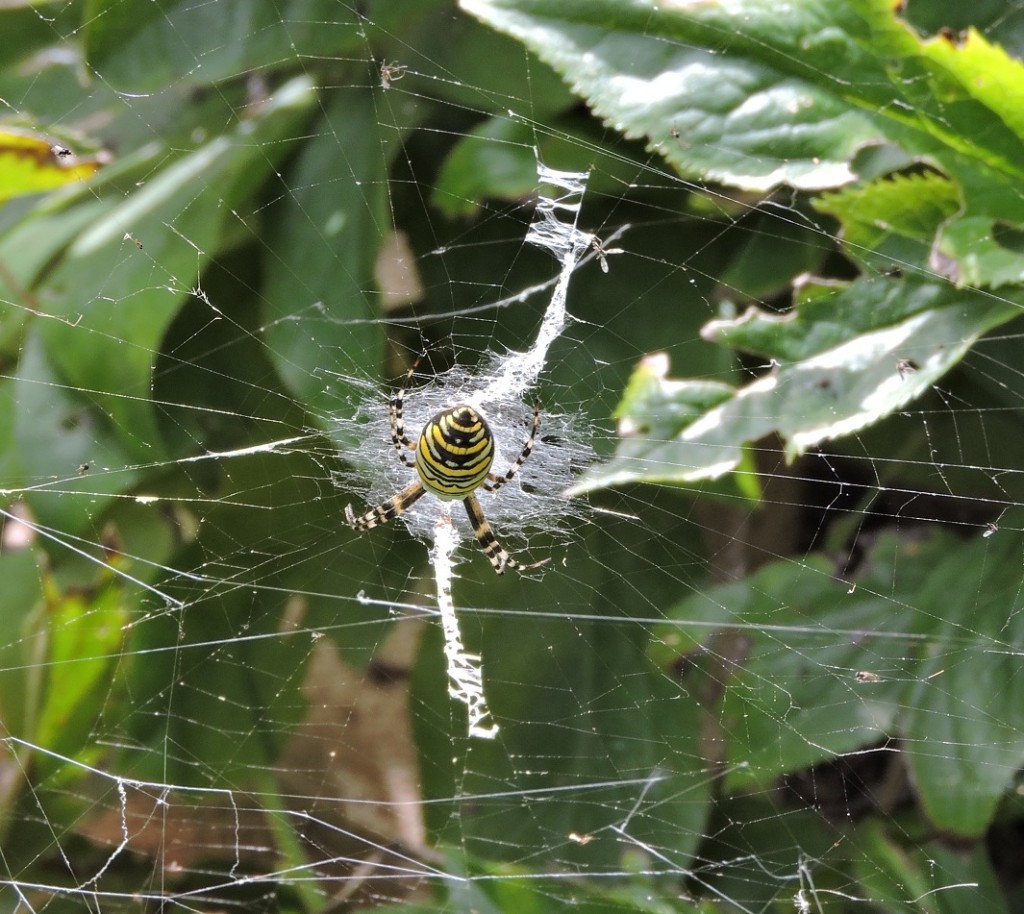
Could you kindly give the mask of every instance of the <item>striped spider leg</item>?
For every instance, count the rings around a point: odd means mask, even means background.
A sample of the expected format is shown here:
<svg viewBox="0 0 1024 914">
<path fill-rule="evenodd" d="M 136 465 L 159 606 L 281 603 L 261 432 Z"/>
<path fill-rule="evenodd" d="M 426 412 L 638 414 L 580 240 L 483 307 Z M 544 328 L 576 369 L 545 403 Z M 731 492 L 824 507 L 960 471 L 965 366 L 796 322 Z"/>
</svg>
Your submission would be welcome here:
<svg viewBox="0 0 1024 914">
<path fill-rule="evenodd" d="M 501 477 L 489 472 L 486 479 L 482 484 L 483 488 L 490 493 L 496 492 L 499 488 L 512 480 L 529 457 L 535 445 L 536 435 L 539 429 L 541 405 L 538 400 L 534 405 L 534 412 L 531 430 L 519 456 L 506 473 Z"/>
</svg>

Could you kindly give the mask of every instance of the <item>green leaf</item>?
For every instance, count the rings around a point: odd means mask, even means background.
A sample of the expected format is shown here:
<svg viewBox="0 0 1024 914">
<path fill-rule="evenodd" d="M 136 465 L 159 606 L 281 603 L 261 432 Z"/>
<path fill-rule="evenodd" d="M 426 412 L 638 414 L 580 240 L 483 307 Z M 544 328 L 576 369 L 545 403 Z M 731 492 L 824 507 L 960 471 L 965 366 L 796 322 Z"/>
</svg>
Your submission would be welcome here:
<svg viewBox="0 0 1024 914">
<path fill-rule="evenodd" d="M 982 334 L 1018 315 L 1018 304 L 940 285 L 877 278 L 863 279 L 823 296 L 820 286 L 807 304 L 786 315 L 768 316 L 753 309 L 740 319 L 712 322 L 703 335 L 727 340 L 731 345 L 762 353 L 775 361 L 770 373 L 731 393 L 728 399 L 690 420 L 694 388 L 665 378 L 666 364 L 657 363 L 655 382 L 645 381 L 646 397 L 629 402 L 637 416 L 620 414 L 621 441 L 611 461 L 590 471 L 572 490 L 574 494 L 632 482 L 692 483 L 720 477 L 742 466 L 745 447 L 774 432 L 782 437 L 790 460 L 818 444 L 865 428 L 912 401 L 957 363 Z M 683 417 L 682 430 L 671 435 L 675 418 L 670 411 Z M 644 428 L 660 429 L 662 436 L 642 433 Z M 856 311 L 856 321 L 843 320 Z M 641 370 L 652 372 L 651 362 Z"/>
<path fill-rule="evenodd" d="M 849 839 L 855 851 L 850 856 L 858 880 L 875 905 L 888 912 L 905 912 L 909 914 L 974 914 L 982 901 L 985 914 L 1006 914 L 1007 905 L 983 842 L 976 843 L 972 849 L 953 849 L 938 840 L 912 845 L 904 828 L 890 832 L 874 820 L 869 820 L 856 829 Z"/>
<path fill-rule="evenodd" d="M 880 545 L 856 588 L 835 578 L 832 568 L 824 559 L 772 563 L 747 580 L 691 596 L 667 612 L 672 622 L 655 628 L 654 656 L 661 666 L 670 667 L 678 655 L 689 655 L 697 647 L 710 644 L 711 652 L 695 665 L 712 664 L 702 675 L 714 677 L 724 697 L 717 715 L 728 738 L 725 754 L 730 763 L 727 784 L 733 789 L 767 785 L 780 776 L 874 743 L 892 734 L 904 683 L 914 674 L 916 662 L 907 660 L 908 644 L 915 643 L 912 611 L 898 600 L 878 595 L 898 543 L 890 540 Z M 714 658 L 715 630 L 733 631 L 748 643 L 746 661 L 723 681 Z M 904 570 L 909 600 L 928 569 L 915 565 Z M 879 682 L 857 682 L 859 672 L 878 676 Z M 855 638 L 857 632 L 872 632 L 872 637 Z"/>
<path fill-rule="evenodd" d="M 285 0 L 272 4 L 233 0 L 197 4 L 184 0 L 156 3 L 139 0 L 88 0 L 84 17 L 86 63 L 104 76 L 103 80 L 126 92 L 159 91 L 182 80 L 195 85 L 209 85 L 222 80 L 241 77 L 257 69 L 276 66 L 294 69 L 302 56 L 317 57 L 357 51 L 364 46 L 355 14 L 346 14 L 333 0 Z"/>
<path fill-rule="evenodd" d="M 108 423 L 91 411 L 81 397 L 64 385 L 47 360 L 38 323 L 26 338 L 13 390 L 12 456 L 6 471 L 12 473 L 6 484 L 24 486 L 26 499 L 39 523 L 64 535 L 81 532 L 112 501 L 116 494 L 130 489 L 142 476 L 141 468 L 134 466 L 130 451 Z M 78 471 L 85 464 L 91 468 L 87 474 Z"/>
<path fill-rule="evenodd" d="M 67 3 L 62 0 L 8 0 L 0 6 L 0 33 L 5 37 L 0 46 L 0 71 L 10 67 L 13 63 L 55 43 L 60 39 L 71 34 L 80 23 L 83 3 L 79 0 Z"/>
<path fill-rule="evenodd" d="M 808 885 L 805 874 L 811 875 L 821 898 L 850 894 L 850 879 L 841 864 L 845 843 L 836 846 L 836 832 L 817 809 L 786 808 L 782 813 L 770 790 L 753 793 L 722 797 L 719 803 L 720 817 L 702 845 L 702 860 L 715 874 L 712 899 L 692 910 L 692 914 L 737 914 L 741 911 L 780 914 L 804 914 L 796 904 L 797 890 Z M 839 914 L 826 907 L 816 910 L 813 914 Z M 730 904 L 730 900 L 741 900 L 739 904 Z"/>
<path fill-rule="evenodd" d="M 27 215 L 0 239 L 0 299 L 6 306 L 0 313 L 0 351 L 13 356 L 17 353 L 25 327 L 42 306 L 33 290 L 43 269 L 57 258 L 59 254 L 86 227 L 97 220 L 115 204 L 110 201 L 91 199 L 66 208 L 57 206 L 43 205 Z"/>
<path fill-rule="evenodd" d="M 135 193 L 83 232 L 68 249 L 65 259 L 36 293 L 59 319 L 46 321 L 41 330 L 48 358 L 65 383 L 89 393 L 76 394 L 104 414 L 125 446 L 141 461 L 160 460 L 159 435 L 149 397 L 153 362 L 169 323 L 196 286 L 201 267 L 218 254 L 239 217 L 235 211 L 269 173 L 316 98 L 309 79 L 301 78 L 281 88 L 255 116 L 158 172 Z"/>
<path fill-rule="evenodd" d="M 437 804 L 427 811 L 439 840 L 454 839 L 469 851 L 489 858 L 560 835 L 558 854 L 582 874 L 622 865 L 623 846 L 613 829 L 625 825 L 630 835 L 658 847 L 670 846 L 682 866 L 696 851 L 711 808 L 710 784 L 699 749 L 698 707 L 685 699 L 674 681 L 646 660 L 648 630 L 628 617 L 649 605 L 666 605 L 677 587 L 671 558 L 680 542 L 621 521 L 613 525 L 564 557 L 568 567 L 581 569 L 589 581 L 563 574 L 538 581 L 502 581 L 499 592 L 489 578 L 471 586 L 461 582 L 457 599 L 459 606 L 487 606 L 479 649 L 472 636 L 478 621 L 469 610 L 460 613 L 468 648 L 481 653 L 489 706 L 501 730 L 497 742 L 472 746 L 471 764 L 452 754 L 452 738 L 466 728 L 462 713 L 446 728 L 437 724 L 452 718 L 451 699 L 444 687 L 443 650 L 439 632 L 423 645 L 415 693 L 419 706 L 432 709 L 416 719 L 427 795 L 443 797 L 484 792 L 495 777 L 516 777 L 519 788 L 543 798 L 539 803 L 527 802 L 496 817 L 483 809 L 463 809 L 454 823 L 449 806 Z M 652 602 L 638 605 L 628 574 L 629 558 L 640 547 L 665 564 L 647 570 L 643 595 Z M 545 763 L 530 772 L 512 772 L 510 759 L 543 758 Z M 523 611 L 522 606 L 579 607 L 578 613 Z M 596 838 L 580 844 L 570 834 Z"/>
<path fill-rule="evenodd" d="M 84 181 L 96 173 L 100 166 L 97 158 L 79 159 L 68 149 L 48 137 L 26 131 L 0 130 L 0 204 L 14 196 L 50 190 L 67 184 Z"/>
<path fill-rule="evenodd" d="M 836 187 L 854 181 L 853 155 L 868 145 L 896 144 L 911 158 L 934 163 L 960 188 L 963 212 L 941 228 L 938 250 L 950 261 L 940 270 L 960 284 L 998 286 L 1024 280 L 1024 254 L 1007 251 L 990 237 L 993 224 L 1024 225 L 1024 204 L 1017 190 L 1024 175 L 1024 66 L 973 30 L 959 44 L 942 37 L 925 41 L 897 17 L 887 0 L 796 0 L 781 17 L 774 3 L 746 0 L 736 4 L 673 4 L 654 7 L 642 0 L 462 0 L 463 7 L 494 27 L 518 38 L 558 71 L 608 124 L 632 138 L 643 138 L 683 174 L 762 192 L 782 183 L 805 189 Z"/>
<path fill-rule="evenodd" d="M 49 608 L 46 688 L 33 741 L 57 754 L 73 756 L 83 749 L 93 758 L 106 751 L 90 739 L 98 717 L 112 700 L 110 674 L 118 662 L 128 619 L 128 608 L 125 603 L 123 582 L 109 570 L 96 591 L 69 590 L 58 595 Z"/>
<path fill-rule="evenodd" d="M 426 84 L 430 96 L 473 115 L 482 112 L 508 117 L 510 110 L 528 109 L 532 122 L 549 121 L 555 113 L 575 104 L 575 99 L 560 79 L 547 68 L 538 65 L 532 55 L 524 55 L 516 42 L 468 17 L 454 14 L 449 0 L 372 0 L 367 22 L 362 23 L 371 45 L 382 48 L 379 55 L 409 66 L 405 84 L 394 95 L 413 96 Z M 407 107 L 413 99 L 406 97 L 401 104 Z M 390 101 L 385 107 L 398 104 Z"/>
<path fill-rule="evenodd" d="M 337 92 L 285 180 L 294 190 L 269 210 L 268 246 L 275 252 L 265 283 L 268 323 L 265 333 L 272 360 L 292 392 L 332 431 L 329 414 L 345 402 L 327 380 L 339 374 L 377 378 L 383 356 L 383 337 L 379 303 L 372 294 L 376 257 L 391 223 L 387 171 L 389 151 L 379 128 L 377 108 L 369 92 Z M 324 363 L 325 352 L 332 360 Z"/>
<path fill-rule="evenodd" d="M 593 128 L 593 123 L 569 116 L 552 119 L 550 129 L 540 137 L 533 123 L 515 119 L 504 112 L 477 125 L 458 141 L 444 162 L 431 198 L 440 211 L 453 218 L 475 215 L 488 199 L 522 201 L 532 197 L 537 189 L 537 160 L 564 170 L 591 171 L 587 195 L 602 194 L 615 195 L 634 178 L 635 172 L 630 162 L 604 132 Z"/>
<path fill-rule="evenodd" d="M 614 415 L 624 427 L 623 434 L 628 436 L 637 435 L 659 439 L 668 439 L 681 432 L 706 412 L 726 402 L 734 395 L 735 391 L 730 385 L 711 381 L 676 381 L 667 379 L 668 359 L 661 355 L 645 358 L 632 375 Z"/>
<path fill-rule="evenodd" d="M 888 911 L 910 914 L 922 910 L 914 904 L 914 899 L 923 898 L 936 887 L 928 873 L 921 871 L 911 850 L 897 842 L 876 822 L 871 820 L 858 829 L 856 835 L 857 848 L 860 853 L 855 860 L 860 882 L 870 893 L 871 899 Z"/>
<path fill-rule="evenodd" d="M 108 712 L 108 718 L 122 717 L 120 724 L 138 745 L 149 746 L 149 753 L 128 753 L 124 763 L 139 777 L 153 777 L 163 769 L 174 784 L 206 785 L 210 770 L 234 785 L 266 786 L 282 744 L 305 707 L 300 691 L 310 652 L 307 639 L 280 636 L 282 604 L 257 604 L 238 593 L 212 596 L 188 608 L 181 616 L 169 614 L 150 620 L 144 630 L 133 632 L 132 651 L 153 655 L 150 661 L 132 664 L 123 679 L 131 698 Z M 159 749 L 169 740 L 190 747 L 188 758 L 163 758 Z M 158 707 L 162 712 L 158 719 L 144 709 Z M 168 656 L 171 645 L 180 655 L 176 660 Z M 168 695 L 169 681 L 178 686 Z"/>
<path fill-rule="evenodd" d="M 390 623 L 373 603 L 352 600 L 369 575 L 398 591 L 407 582 L 412 549 L 395 547 L 384 569 L 379 568 L 379 546 L 365 538 L 353 543 L 353 534 L 343 522 L 340 499 L 324 489 L 326 442 L 312 439 L 308 448 L 285 453 L 262 451 L 215 461 L 217 468 L 195 516 L 183 518 L 183 526 L 194 525 L 196 537 L 167 558 L 143 552 L 139 575 L 150 560 L 168 573 L 154 582 L 159 591 L 186 604 L 184 608 L 150 613 L 142 625 L 132 626 L 124 656 L 142 661 L 125 663 L 118 671 L 126 697 L 108 711 L 105 726 L 128 737 L 128 748 L 111 764 L 144 779 L 162 778 L 173 784 L 209 784 L 210 771 L 231 786 L 262 789 L 286 773 L 279 767 L 281 747 L 290 738 L 292 725 L 305 713 L 304 674 L 318 633 L 335 633 L 350 664 L 362 668 L 379 646 Z M 126 538 L 148 534 L 118 509 L 105 517 Z M 167 740 L 190 746 L 187 756 L 166 756 Z M 192 573 L 180 574 L 176 569 L 203 570 L 205 585 L 196 588 Z M 194 477 L 179 483 L 182 494 L 196 493 Z M 339 600 L 345 603 L 345 625 L 338 627 Z M 233 566 L 230 583 L 220 573 Z M 152 509 L 165 517 L 166 503 Z M 182 515 L 191 507 L 187 502 L 178 509 Z"/>
<path fill-rule="evenodd" d="M 821 196 L 815 203 L 817 210 L 835 215 L 844 223 L 843 240 L 847 250 L 856 260 L 872 270 L 883 271 L 892 267 L 915 267 L 924 272 L 932 271 L 932 245 L 943 224 L 957 213 L 961 205 L 957 186 L 947 178 L 932 171 L 922 174 L 896 175 Z"/>
<path fill-rule="evenodd" d="M 919 626 L 929 637 L 919 674 L 907 693 L 907 710 L 901 725 L 915 785 L 926 813 L 937 827 L 962 835 L 981 836 L 991 821 L 1001 797 L 1024 761 L 1024 703 L 1012 700 L 993 702 L 994 696 L 1018 696 L 1024 689 L 1024 672 L 1019 661 L 1019 645 L 1024 644 L 1024 609 L 1019 590 L 1020 569 L 1024 560 L 1024 541 L 1012 527 L 965 545 L 934 562 L 927 587 L 915 598 L 920 618 Z"/>
<path fill-rule="evenodd" d="M 745 661 L 718 685 L 724 694 L 717 715 L 728 737 L 729 785 L 734 790 L 767 785 L 779 776 L 894 737 L 901 737 L 924 810 L 936 827 L 965 837 L 982 835 L 1024 759 L 1024 709 L 1012 702 L 992 705 L 992 695 L 1019 694 L 1022 675 L 1012 647 L 1024 638 L 1024 617 L 1017 586 L 1024 546 L 1020 533 L 1009 529 L 967 541 L 941 534 L 921 545 L 888 535 L 879 540 L 853 585 L 835 580 L 833 567 L 822 560 L 772 563 L 746 581 L 690 596 L 667 613 L 672 622 L 656 628 L 655 657 L 663 667 L 711 641 L 715 629 L 736 631 L 749 642 Z M 715 651 L 707 651 L 703 662 L 713 662 Z M 892 568 L 901 569 L 894 585 Z"/>
<path fill-rule="evenodd" d="M 890 62 L 892 74 L 915 107 L 916 117 L 936 136 L 940 137 L 952 147 L 968 152 L 1003 172 L 1021 174 L 1024 131 L 1024 66 L 974 29 L 955 42 L 943 36 L 919 43 L 913 32 L 889 18 L 887 41 L 879 49 L 882 53 L 897 49 L 905 58 Z"/>
<path fill-rule="evenodd" d="M 772 298 L 787 291 L 791 283 L 800 276 L 819 271 L 826 257 L 834 250 L 831 240 L 823 236 L 821 228 L 804 223 L 797 212 L 789 210 L 783 215 L 776 208 L 766 208 L 751 214 L 751 218 L 738 221 L 735 228 L 747 235 L 740 247 L 717 277 L 719 289 L 718 297 L 734 302 L 761 301 Z"/>
<path fill-rule="evenodd" d="M 0 574 L 4 583 L 4 607 L 0 617 L 0 720 L 5 734 L 12 734 L 31 739 L 35 726 L 35 702 L 38 698 L 36 681 L 39 675 L 42 657 L 36 655 L 39 645 L 31 624 L 33 615 L 41 608 L 42 589 L 39 556 L 30 548 L 17 552 L 0 554 Z M 5 526 L 14 522 L 5 516 Z"/>
<path fill-rule="evenodd" d="M 818 72 L 805 62 L 808 49 L 787 59 L 775 46 L 791 44 L 801 32 L 822 21 L 821 3 L 792 3 L 783 18 L 771 4 L 750 2 L 740 11 L 708 4 L 654 8 L 640 0 L 612 3 L 602 0 L 461 0 L 463 8 L 494 27 L 516 37 L 557 70 L 607 123 L 631 138 L 644 138 L 684 174 L 764 191 L 780 183 L 809 188 L 837 186 L 853 179 L 848 162 L 858 147 L 882 137 L 871 118 L 838 92 L 839 81 L 830 79 L 833 66 Z M 851 43 L 839 28 L 826 35 L 831 54 L 842 53 L 835 45 Z"/>
<path fill-rule="evenodd" d="M 485 198 L 522 199 L 535 191 L 537 180 L 537 164 L 532 145 L 534 133 L 531 126 L 504 116 L 491 118 L 476 126 L 458 142 L 445 162 L 431 197 L 440 210 L 452 217 L 474 214 Z"/>
<path fill-rule="evenodd" d="M 16 409 L 13 393 L 14 383 L 11 378 L 2 378 L 0 382 L 0 496 L 3 496 L 5 507 L 12 491 L 23 482 L 20 467 L 14 447 L 14 434 L 16 418 Z"/>
<path fill-rule="evenodd" d="M 374 908 L 382 914 L 437 914 L 440 910 L 450 914 L 548 914 L 555 910 L 570 910 L 577 914 L 679 914 L 680 908 L 668 900 L 678 893 L 667 878 L 664 890 L 653 891 L 651 873 L 640 874 L 631 882 L 621 877 L 613 882 L 582 878 L 548 877 L 527 866 L 497 863 L 483 857 L 467 858 L 463 848 L 444 848 L 443 873 L 447 876 L 441 884 L 444 890 L 428 902 L 410 903 Z"/>
</svg>

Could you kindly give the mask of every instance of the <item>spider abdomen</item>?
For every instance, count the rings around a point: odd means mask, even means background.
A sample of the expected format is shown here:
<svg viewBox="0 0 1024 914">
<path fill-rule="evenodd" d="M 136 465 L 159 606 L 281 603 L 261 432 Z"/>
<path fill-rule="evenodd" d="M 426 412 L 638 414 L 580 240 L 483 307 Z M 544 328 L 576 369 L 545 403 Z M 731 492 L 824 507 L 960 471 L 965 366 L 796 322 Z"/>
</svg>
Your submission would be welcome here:
<svg viewBox="0 0 1024 914">
<path fill-rule="evenodd" d="M 481 414 L 472 407 L 462 404 L 437 413 L 425 425 L 417 442 L 415 464 L 419 477 L 427 490 L 444 499 L 464 499 L 486 480 L 494 458 L 494 442 L 492 432 Z"/>
</svg>

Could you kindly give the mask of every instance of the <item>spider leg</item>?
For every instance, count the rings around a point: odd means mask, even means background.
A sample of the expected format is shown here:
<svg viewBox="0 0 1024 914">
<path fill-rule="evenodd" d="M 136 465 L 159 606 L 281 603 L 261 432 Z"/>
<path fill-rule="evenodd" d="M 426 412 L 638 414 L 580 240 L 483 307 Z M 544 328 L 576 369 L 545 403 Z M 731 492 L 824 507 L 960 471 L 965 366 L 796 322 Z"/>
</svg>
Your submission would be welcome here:
<svg viewBox="0 0 1024 914">
<path fill-rule="evenodd" d="M 505 568 L 512 568 L 524 572 L 546 564 L 548 559 L 528 565 L 524 565 L 515 560 L 500 544 L 494 534 L 475 495 L 470 494 L 463 502 L 479 546 L 489 560 L 496 573 L 500 575 L 504 573 Z"/>
<path fill-rule="evenodd" d="M 392 443 L 398 452 L 401 462 L 408 467 L 415 467 L 415 460 L 407 454 L 406 450 L 416 450 L 416 445 L 405 434 L 404 425 L 403 408 L 405 392 L 416 370 L 422 359 L 422 354 L 415 359 L 398 391 L 389 402 L 388 411 Z"/>
<path fill-rule="evenodd" d="M 397 495 L 363 515 L 357 518 L 352 510 L 351 505 L 346 506 L 345 511 L 346 520 L 350 527 L 360 532 L 368 530 L 385 523 L 403 513 L 424 495 L 426 491 L 418 480 Z"/>
<path fill-rule="evenodd" d="M 541 405 L 538 400 L 534 405 L 534 411 L 532 427 L 530 433 L 518 458 L 503 476 L 489 473 L 486 481 L 482 484 L 484 489 L 489 492 L 495 492 L 502 486 L 512 480 L 531 454 L 535 444 L 535 439 L 539 426 Z"/>
</svg>

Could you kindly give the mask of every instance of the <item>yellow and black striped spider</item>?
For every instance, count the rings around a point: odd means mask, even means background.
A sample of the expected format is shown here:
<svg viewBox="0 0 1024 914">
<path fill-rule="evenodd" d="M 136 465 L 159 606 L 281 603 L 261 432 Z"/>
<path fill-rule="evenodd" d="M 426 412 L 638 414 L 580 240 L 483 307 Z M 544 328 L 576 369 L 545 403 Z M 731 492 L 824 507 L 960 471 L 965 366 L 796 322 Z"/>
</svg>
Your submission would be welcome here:
<svg viewBox="0 0 1024 914">
<path fill-rule="evenodd" d="M 507 568 L 526 571 L 544 564 L 548 560 L 528 565 L 517 562 L 498 542 L 474 493 L 480 487 L 493 493 L 512 480 L 532 452 L 540 420 L 540 403 L 535 404 L 531 431 L 518 458 L 502 477 L 490 472 L 494 456 L 494 439 L 490 427 L 479 411 L 467 404 L 460 404 L 437 413 L 425 424 L 415 444 L 405 435 L 403 413 L 405 390 L 421 360 L 417 359 L 408 372 L 402 386 L 391 400 L 388 408 L 392 442 L 404 466 L 416 469 L 419 478 L 397 495 L 360 517 L 355 516 L 350 505 L 345 508 L 346 521 L 354 529 L 362 533 L 401 515 L 429 491 L 444 500 L 462 500 L 479 546 L 499 576 Z M 415 459 L 409 456 L 408 451 L 415 451 Z"/>
</svg>

